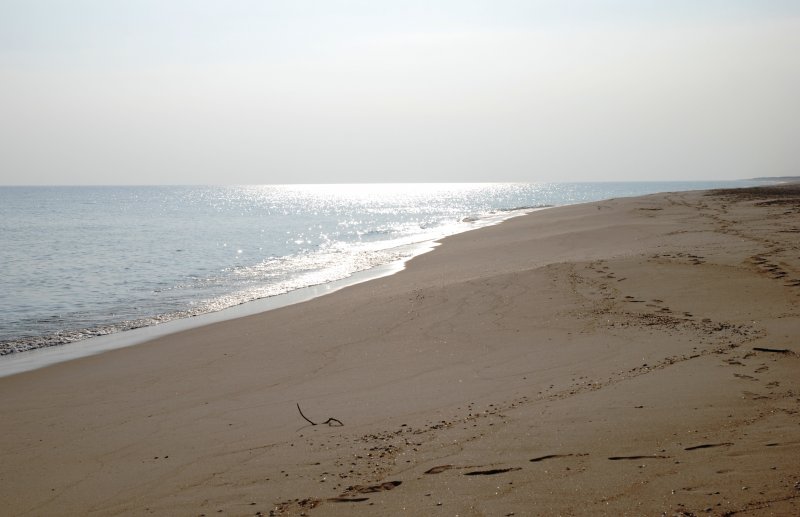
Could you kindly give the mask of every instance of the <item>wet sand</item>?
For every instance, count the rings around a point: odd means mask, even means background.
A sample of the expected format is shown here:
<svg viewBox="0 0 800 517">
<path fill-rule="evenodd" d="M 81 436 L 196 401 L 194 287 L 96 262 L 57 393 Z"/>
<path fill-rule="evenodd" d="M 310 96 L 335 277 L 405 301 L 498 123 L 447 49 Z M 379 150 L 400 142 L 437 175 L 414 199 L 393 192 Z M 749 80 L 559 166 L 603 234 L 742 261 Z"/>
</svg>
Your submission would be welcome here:
<svg viewBox="0 0 800 517">
<path fill-rule="evenodd" d="M 437 250 L 412 260 L 405 271 L 294 306 L 187 331 L 143 344 L 0 379 L 0 495 L 4 515 L 657 515 L 799 515 L 800 504 L 800 188 L 787 186 L 716 193 L 671 193 L 551 209 L 446 239 Z"/>
</svg>

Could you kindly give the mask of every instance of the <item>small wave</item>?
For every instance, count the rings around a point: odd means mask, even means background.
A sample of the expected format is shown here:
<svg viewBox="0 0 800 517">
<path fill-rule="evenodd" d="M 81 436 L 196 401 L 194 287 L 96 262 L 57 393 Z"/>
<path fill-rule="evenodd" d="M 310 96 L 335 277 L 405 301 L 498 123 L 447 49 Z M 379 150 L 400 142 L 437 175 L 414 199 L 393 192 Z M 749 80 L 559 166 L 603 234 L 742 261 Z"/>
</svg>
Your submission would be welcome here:
<svg viewBox="0 0 800 517">
<path fill-rule="evenodd" d="M 540 205 L 530 205 L 508 208 L 500 208 L 495 211 L 497 212 L 511 212 L 527 210 L 534 210 L 552 207 L 556 205 L 546 204 Z"/>
<path fill-rule="evenodd" d="M 460 222 L 473 224 L 478 223 L 490 222 L 494 219 L 493 216 L 497 216 L 499 214 L 513 215 L 515 213 L 525 213 L 530 211 L 553 207 L 554 205 L 541 204 L 543 205 L 526 205 L 508 208 L 498 208 L 482 214 L 466 216 L 460 220 Z M 499 220 L 504 220 L 508 217 L 504 217 Z"/>
<path fill-rule="evenodd" d="M 357 233 L 358 236 L 364 238 L 362 237 L 370 238 L 379 237 L 383 237 L 391 234 L 391 230 L 387 229 L 372 229 L 374 230 L 369 230 Z"/>
<path fill-rule="evenodd" d="M 112 324 L 103 324 L 86 328 L 62 330 L 39 336 L 29 336 L 2 341 L 0 341 L 0 357 L 8 355 L 42 348 L 46 348 L 63 345 L 87 339 L 151 326 L 182 318 L 191 317 L 210 312 L 204 306 L 193 309 L 135 319 Z"/>
</svg>

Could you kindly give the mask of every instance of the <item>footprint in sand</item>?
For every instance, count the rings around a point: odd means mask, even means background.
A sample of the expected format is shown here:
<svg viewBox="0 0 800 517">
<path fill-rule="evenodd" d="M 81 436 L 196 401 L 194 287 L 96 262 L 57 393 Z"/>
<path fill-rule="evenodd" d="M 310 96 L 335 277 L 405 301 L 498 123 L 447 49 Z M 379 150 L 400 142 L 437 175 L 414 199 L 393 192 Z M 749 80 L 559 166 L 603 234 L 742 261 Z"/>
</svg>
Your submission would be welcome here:
<svg viewBox="0 0 800 517">
<path fill-rule="evenodd" d="M 329 498 L 325 501 L 339 503 L 351 503 L 368 501 L 370 499 L 367 497 L 357 497 L 353 498 L 345 497 L 332 497 L 334 498 Z"/>
<path fill-rule="evenodd" d="M 440 465 L 442 466 L 437 466 L 430 469 L 424 472 L 424 474 L 438 474 L 445 471 L 456 468 L 455 466 L 451 465 Z"/>
<path fill-rule="evenodd" d="M 660 455 L 633 455 L 629 456 L 614 456 L 607 458 L 612 461 L 625 460 L 630 460 L 653 459 L 668 459 L 672 456 Z"/>
<path fill-rule="evenodd" d="M 765 395 L 763 395 L 749 391 L 742 391 L 742 395 L 748 399 L 751 400 L 762 400 L 769 399 L 769 397 Z"/>
<path fill-rule="evenodd" d="M 788 349 L 778 349 L 774 348 L 758 347 L 753 347 L 754 352 L 755 351 L 766 352 L 784 354 L 792 354 L 792 351 Z"/>
<path fill-rule="evenodd" d="M 542 456 L 528 460 L 531 462 L 539 462 L 550 459 L 569 457 L 576 456 L 585 456 L 589 454 L 550 454 Z"/>
<path fill-rule="evenodd" d="M 361 494 L 368 493 L 373 493 L 391 490 L 402 484 L 402 481 L 390 481 L 379 484 L 367 486 L 359 485 L 348 487 L 343 493 L 336 497 L 333 497 L 322 500 L 318 499 L 305 499 L 295 503 L 302 508 L 309 509 L 314 509 L 323 502 L 340 503 L 356 503 L 368 501 L 370 497 L 354 497 L 348 494 L 357 493 Z M 283 503 L 284 507 L 292 504 L 291 502 Z"/>
<path fill-rule="evenodd" d="M 350 487 L 345 492 L 368 493 L 374 493 L 391 490 L 402 484 L 402 481 L 396 481 L 392 481 L 386 482 L 380 484 L 367 486 L 362 485 L 358 485 Z"/>
<path fill-rule="evenodd" d="M 720 443 L 704 444 L 693 446 L 687 447 L 683 450 L 688 451 L 710 448 L 727 446 L 731 446 L 734 444 L 730 442 Z"/>
<path fill-rule="evenodd" d="M 513 468 L 494 469 L 479 471 L 474 471 L 465 473 L 463 474 L 469 476 L 486 475 L 494 475 L 508 472 L 522 470 L 518 467 L 511 467 Z"/>
</svg>

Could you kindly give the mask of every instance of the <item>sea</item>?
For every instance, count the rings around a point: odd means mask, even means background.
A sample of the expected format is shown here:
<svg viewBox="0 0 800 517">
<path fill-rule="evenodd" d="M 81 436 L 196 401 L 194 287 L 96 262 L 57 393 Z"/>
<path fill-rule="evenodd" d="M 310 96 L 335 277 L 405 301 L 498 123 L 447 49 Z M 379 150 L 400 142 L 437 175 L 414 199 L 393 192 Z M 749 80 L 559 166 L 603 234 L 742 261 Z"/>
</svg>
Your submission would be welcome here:
<svg viewBox="0 0 800 517">
<path fill-rule="evenodd" d="M 276 185 L 237 186 L 98 186 L 0 187 L 0 362 L 43 348 L 73 346 L 77 342 L 182 320 L 187 320 L 268 299 L 273 300 L 317 286 L 339 286 L 402 269 L 403 262 L 432 248 L 434 242 L 446 236 L 489 225 L 541 208 L 659 192 L 749 186 L 755 182 L 661 182 Z M 330 291 L 316 289 L 306 297 Z"/>
</svg>

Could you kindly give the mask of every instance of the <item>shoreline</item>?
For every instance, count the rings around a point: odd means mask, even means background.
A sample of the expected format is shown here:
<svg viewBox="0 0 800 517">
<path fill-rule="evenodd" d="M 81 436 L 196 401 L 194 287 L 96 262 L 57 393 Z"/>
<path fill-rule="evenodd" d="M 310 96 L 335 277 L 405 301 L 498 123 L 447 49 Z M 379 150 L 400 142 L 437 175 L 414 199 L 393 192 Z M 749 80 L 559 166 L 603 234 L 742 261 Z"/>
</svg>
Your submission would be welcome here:
<svg viewBox="0 0 800 517">
<path fill-rule="evenodd" d="M 402 270 L 411 257 L 357 272 L 345 278 L 321 284 L 309 286 L 277 295 L 246 302 L 217 311 L 167 321 L 160 323 L 128 330 L 124 330 L 67 343 L 37 348 L 0 356 L 0 378 L 42 368 L 63 362 L 75 360 L 118 349 L 138 345 L 181 332 L 257 314 L 308 301 L 318 297 L 327 295 L 350 286 L 391 275 Z M 433 243 L 420 243 L 429 245 L 418 247 L 426 249 L 418 253 L 425 253 L 434 248 Z"/>
<path fill-rule="evenodd" d="M 127 275 L 131 264 L 148 263 L 148 256 L 157 261 L 169 258 L 165 254 L 182 253 L 187 246 L 175 249 L 156 249 L 153 254 L 143 255 L 132 249 L 119 249 L 117 258 L 97 249 L 96 266 L 82 272 L 90 282 L 95 273 L 89 271 L 96 269 L 105 276 L 107 296 L 102 296 L 102 289 L 82 290 L 78 288 L 67 290 L 67 284 L 85 284 L 74 277 L 68 281 L 62 281 L 71 268 L 69 261 L 63 264 L 51 263 L 48 256 L 31 255 L 26 258 L 12 252 L 3 256 L 11 263 L 21 261 L 19 268 L 13 267 L 2 281 L 7 292 L 19 294 L 2 301 L 7 310 L 2 323 L 4 338 L 0 344 L 0 358 L 20 352 L 80 342 L 93 337 L 101 337 L 150 326 L 178 319 L 195 318 L 227 307 L 241 305 L 259 297 L 270 296 L 305 285 L 333 280 L 348 272 L 407 255 L 405 251 L 421 240 L 438 240 L 447 235 L 473 228 L 486 220 L 504 219 L 507 212 L 544 204 L 569 204 L 599 198 L 611 198 L 652 193 L 650 183 L 628 182 L 612 187 L 598 187 L 594 184 L 566 184 L 541 187 L 536 185 L 491 184 L 501 190 L 503 201 L 485 204 L 471 202 L 460 205 L 460 213 L 470 216 L 438 221 L 443 225 L 423 226 L 423 235 L 398 240 L 387 250 L 376 252 L 363 251 L 347 255 L 353 262 L 339 269 L 324 252 L 320 257 L 315 251 L 312 256 L 329 264 L 307 278 L 307 272 L 300 275 L 300 281 L 280 275 L 279 281 L 241 285 L 222 267 L 220 275 L 211 274 L 205 281 L 221 282 L 229 287 L 228 291 L 210 294 L 192 285 L 194 276 L 190 274 L 187 286 L 176 280 L 182 274 L 175 271 L 159 280 L 159 275 L 137 274 Z M 28 288 L 17 279 L 33 273 L 40 261 L 48 265 L 44 270 L 63 270 L 62 279 L 44 274 L 40 279 L 41 285 L 35 283 Z M 34 248 L 34 243 L 25 241 L 26 213 L 20 206 L 15 211 L 11 202 L 10 207 L 19 215 L 10 224 L 23 228 L 20 242 L 11 241 L 10 250 Z M 243 262 L 243 278 L 257 276 L 262 265 L 268 269 L 273 268 L 272 260 L 253 263 Z M 707 182 L 659 184 L 663 190 L 683 190 L 712 185 Z M 171 306 L 158 304 L 159 292 L 185 289 L 184 294 L 178 294 Z M 288 266 L 280 271 L 289 271 L 302 264 L 295 264 L 303 254 L 272 257 L 280 262 L 286 259 Z M 124 204 L 137 196 L 126 187 L 112 196 Z M 128 288 L 141 291 L 143 296 L 126 301 L 116 294 L 118 290 L 124 293 Z M 68 307 L 77 303 L 87 312 L 87 320 L 74 321 L 75 312 Z M 184 263 L 183 270 L 203 269 L 203 261 L 195 257 Z M 105 199 L 93 199 L 99 204 L 96 214 L 98 219 L 105 210 L 116 211 Z M 446 191 L 450 194 L 469 191 L 463 185 L 453 184 Z M 52 203 L 56 194 L 32 197 L 29 204 L 35 206 L 37 197 L 42 197 L 41 201 Z M 149 189 L 152 198 L 159 199 L 160 195 L 178 195 L 171 191 L 161 193 L 159 188 Z M 72 234 L 71 239 L 101 242 L 102 238 Z M 46 239 L 35 243 L 45 249 L 61 246 Z M 108 272 L 122 267 L 119 257 L 128 257 L 125 267 L 109 277 Z M 116 308 L 109 312 L 108 295 L 113 297 Z M 73 216 L 68 202 L 64 216 L 67 220 Z M 483 195 L 491 197 L 497 192 L 484 188 Z M 83 260 L 72 257 L 78 271 Z M 444 214 L 433 209 L 429 215 L 440 217 Z M 50 285 L 47 291 L 40 287 L 45 284 Z M 216 238 L 226 240 L 217 231 Z M 98 194 L 87 192 L 89 198 Z M 722 182 L 730 185 L 742 182 Z M 42 235 L 50 232 L 41 228 Z M 368 190 L 376 186 L 364 185 Z M 19 269 L 19 276 L 11 273 Z M 328 275 L 331 268 L 337 272 Z M 36 220 L 32 213 L 29 220 Z M 237 228 L 229 228 L 234 234 Z M 34 268 L 27 272 L 26 266 Z"/>
<path fill-rule="evenodd" d="M 7 456 L 0 470 L 0 494 L 10 513 L 244 515 L 392 515 L 404 510 L 416 515 L 697 514 L 790 515 L 800 510 L 800 471 L 793 460 L 800 454 L 800 351 L 795 340 L 800 328 L 799 191 L 791 186 L 781 194 L 676 192 L 559 207 L 449 237 L 433 252 L 414 257 L 401 272 L 291 306 L 189 330 L 130 347 L 0 379 L 0 443 Z M 333 417 L 344 426 L 311 425 L 300 417 L 296 404 L 316 423 Z"/>
<path fill-rule="evenodd" d="M 276 295 L 245 302 L 219 310 L 170 320 L 127 330 L 122 330 L 55 345 L 48 345 L 0 356 L 0 378 L 98 354 L 125 347 L 134 346 L 191 329 L 253 315 L 304 302 L 327 295 L 348 287 L 398 273 L 404 269 L 409 261 L 420 255 L 431 252 L 445 239 L 454 235 L 500 224 L 508 220 L 552 207 L 523 207 L 499 210 L 484 217 L 470 220 L 474 227 L 456 232 L 435 240 L 425 240 L 401 246 L 410 250 L 407 256 L 393 261 L 353 273 L 346 277 L 320 284 L 311 285 Z"/>
</svg>

